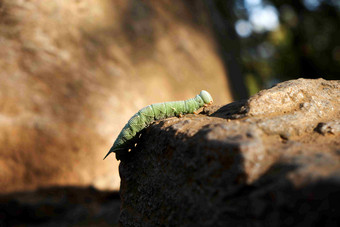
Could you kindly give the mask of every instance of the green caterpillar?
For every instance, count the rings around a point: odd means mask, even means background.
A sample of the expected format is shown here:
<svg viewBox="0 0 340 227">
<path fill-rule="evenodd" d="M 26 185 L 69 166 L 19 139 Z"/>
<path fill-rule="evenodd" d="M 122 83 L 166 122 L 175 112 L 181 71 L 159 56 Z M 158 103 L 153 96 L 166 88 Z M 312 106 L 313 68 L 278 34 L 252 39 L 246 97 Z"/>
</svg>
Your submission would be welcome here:
<svg viewBox="0 0 340 227">
<path fill-rule="evenodd" d="M 121 155 L 129 151 L 128 144 L 136 135 L 139 132 L 157 120 L 163 119 L 176 116 L 180 117 L 184 114 L 190 114 L 192 113 L 197 114 L 197 110 L 202 107 L 210 105 L 214 102 L 211 96 L 207 91 L 202 90 L 199 95 L 194 98 L 183 101 L 179 101 L 159 103 L 150 105 L 145 107 L 140 110 L 134 115 L 131 118 L 122 130 L 118 136 L 110 150 L 104 158 L 105 159 L 110 153 L 115 152 L 117 160 L 119 160 Z"/>
</svg>

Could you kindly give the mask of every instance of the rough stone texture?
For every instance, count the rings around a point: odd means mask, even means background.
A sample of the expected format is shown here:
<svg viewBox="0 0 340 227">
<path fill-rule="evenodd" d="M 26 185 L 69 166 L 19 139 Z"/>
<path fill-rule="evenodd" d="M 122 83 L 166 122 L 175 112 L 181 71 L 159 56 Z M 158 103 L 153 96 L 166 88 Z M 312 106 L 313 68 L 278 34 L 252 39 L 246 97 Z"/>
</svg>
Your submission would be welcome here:
<svg viewBox="0 0 340 227">
<path fill-rule="evenodd" d="M 125 226 L 315 226 L 321 225 L 334 226 L 340 224 L 340 154 L 340 134 L 339 130 L 340 110 L 340 81 L 333 81 L 300 79 L 281 83 L 270 89 L 262 91 L 247 100 L 232 103 L 225 106 L 213 106 L 206 108 L 199 116 L 191 115 L 180 118 L 171 118 L 158 122 L 144 130 L 137 146 L 120 164 L 122 208 L 119 222 Z"/>
<path fill-rule="evenodd" d="M 137 0 L 55 0 L 51 1 L 31 0 L 0 0 L 0 192 L 7 192 L 33 190 L 37 188 L 59 185 L 87 186 L 92 185 L 101 189 L 119 189 L 120 181 L 118 170 L 118 163 L 112 154 L 105 162 L 101 161 L 112 145 L 113 141 L 130 117 L 141 108 L 152 103 L 186 99 L 195 95 L 202 89 L 210 91 L 217 102 L 224 103 L 231 100 L 225 70 L 216 48 L 208 17 L 202 1 L 160 0 L 141 1 Z"/>
</svg>

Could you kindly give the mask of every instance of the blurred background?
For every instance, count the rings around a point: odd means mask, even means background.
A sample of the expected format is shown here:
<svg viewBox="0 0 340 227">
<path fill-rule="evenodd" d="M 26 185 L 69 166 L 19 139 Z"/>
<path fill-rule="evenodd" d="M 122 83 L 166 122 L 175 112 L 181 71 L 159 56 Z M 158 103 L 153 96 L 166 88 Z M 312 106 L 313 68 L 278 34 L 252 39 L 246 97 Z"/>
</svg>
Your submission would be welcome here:
<svg viewBox="0 0 340 227">
<path fill-rule="evenodd" d="M 230 2 L 230 6 L 228 7 L 224 1 L 217 1 L 225 16 L 222 18 L 230 18 L 238 36 L 240 58 L 238 62 L 241 66 L 242 70 L 242 75 L 245 79 L 247 88 L 251 95 L 261 89 L 269 87 L 278 82 L 301 77 L 310 78 L 340 79 L 340 1 L 336 0 L 270 0 L 266 1 L 260 0 L 235 0 Z M 230 8 L 233 12 L 225 13 L 227 8 Z"/>
<path fill-rule="evenodd" d="M 122 128 L 130 117 L 141 108 L 152 103 L 187 99 L 193 97 L 203 88 L 211 93 L 216 104 L 223 105 L 235 100 L 246 98 L 260 90 L 271 86 L 281 81 L 302 77 L 311 78 L 339 79 L 340 65 L 340 0 L 230 0 L 193 0 L 189 1 L 171 0 L 68 0 L 43 1 L 0 0 L 0 190 L 1 194 L 29 191 L 44 187 L 72 186 L 83 187 L 91 186 L 99 190 L 119 190 L 120 181 L 117 162 L 113 154 L 102 160 Z"/>
</svg>

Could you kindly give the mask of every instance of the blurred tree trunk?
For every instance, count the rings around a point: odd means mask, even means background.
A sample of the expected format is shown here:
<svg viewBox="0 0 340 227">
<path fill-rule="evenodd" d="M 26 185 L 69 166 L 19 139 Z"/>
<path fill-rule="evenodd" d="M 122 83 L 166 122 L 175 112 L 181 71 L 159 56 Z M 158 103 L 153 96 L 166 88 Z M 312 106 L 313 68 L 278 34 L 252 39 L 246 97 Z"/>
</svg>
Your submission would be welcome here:
<svg viewBox="0 0 340 227">
<path fill-rule="evenodd" d="M 230 80 L 232 93 L 234 99 L 243 99 L 249 97 L 248 91 L 246 87 L 244 78 L 241 73 L 240 46 L 239 38 L 238 38 L 233 26 L 235 19 L 233 16 L 233 5 L 234 1 L 212 0 L 204 0 L 209 12 L 210 17 L 212 22 L 213 28 L 218 45 L 219 49 L 219 53 L 224 63 L 228 77 Z"/>
</svg>

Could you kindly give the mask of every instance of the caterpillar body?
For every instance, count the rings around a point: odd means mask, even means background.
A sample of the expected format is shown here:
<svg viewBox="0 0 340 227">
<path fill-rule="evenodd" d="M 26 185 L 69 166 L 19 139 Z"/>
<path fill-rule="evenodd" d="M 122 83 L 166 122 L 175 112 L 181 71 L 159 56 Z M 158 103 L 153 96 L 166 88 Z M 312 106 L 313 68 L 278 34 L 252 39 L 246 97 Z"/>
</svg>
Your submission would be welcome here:
<svg viewBox="0 0 340 227">
<path fill-rule="evenodd" d="M 211 96 L 207 91 L 202 90 L 196 97 L 183 101 L 179 101 L 159 103 L 153 104 L 145 107 L 140 110 L 134 115 L 130 119 L 124 127 L 118 136 L 110 150 L 104 158 L 105 159 L 110 153 L 115 152 L 117 160 L 128 151 L 129 148 L 127 147 L 129 143 L 136 135 L 139 132 L 154 122 L 163 119 L 176 116 L 179 117 L 185 114 L 190 114 L 195 113 L 200 108 L 204 106 L 210 105 L 214 102 Z"/>
</svg>

